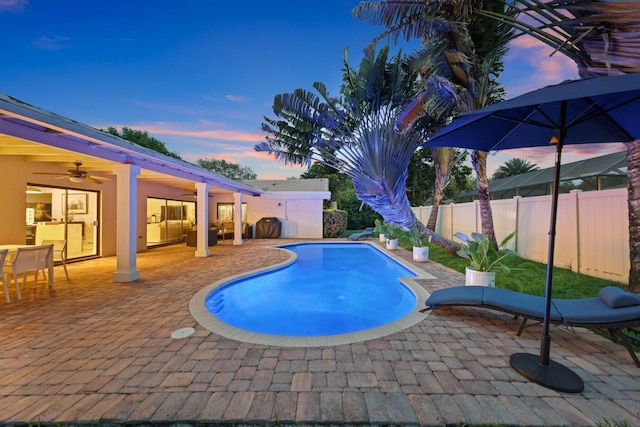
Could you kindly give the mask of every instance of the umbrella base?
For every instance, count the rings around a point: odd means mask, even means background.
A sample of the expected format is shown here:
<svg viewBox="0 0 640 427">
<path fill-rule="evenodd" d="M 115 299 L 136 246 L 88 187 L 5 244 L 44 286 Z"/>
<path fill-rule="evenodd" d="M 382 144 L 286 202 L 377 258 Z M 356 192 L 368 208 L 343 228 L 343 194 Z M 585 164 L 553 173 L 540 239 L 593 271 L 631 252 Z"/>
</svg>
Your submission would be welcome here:
<svg viewBox="0 0 640 427">
<path fill-rule="evenodd" d="M 523 353 L 516 353 L 510 356 L 510 364 L 516 371 L 529 380 L 556 391 L 571 393 L 581 393 L 584 389 L 584 384 L 581 378 L 571 370 L 563 365 L 550 360 L 548 366 L 540 364 L 539 356 L 533 354 Z"/>
</svg>

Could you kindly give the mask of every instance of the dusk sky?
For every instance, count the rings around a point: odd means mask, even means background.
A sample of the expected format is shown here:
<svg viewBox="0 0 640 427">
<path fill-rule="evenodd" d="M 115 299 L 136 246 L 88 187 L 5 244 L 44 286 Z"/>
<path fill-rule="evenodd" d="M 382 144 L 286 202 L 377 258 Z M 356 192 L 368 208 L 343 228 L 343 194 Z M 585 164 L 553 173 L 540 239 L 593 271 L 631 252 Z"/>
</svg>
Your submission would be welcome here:
<svg viewBox="0 0 640 427">
<path fill-rule="evenodd" d="M 188 161 L 204 158 L 223 159 L 252 168 L 260 179 L 280 179 L 299 176 L 306 169 L 284 165 L 263 153 L 254 152 L 253 146 L 265 138 L 260 128 L 264 116 L 273 117 L 271 108 L 274 95 L 300 88 L 311 90 L 315 80 L 325 83 L 331 93 L 337 95 L 342 73 L 342 50 L 348 46 L 351 66 L 360 63 L 363 47 L 384 29 L 353 19 L 351 13 L 359 0 L 284 1 L 132 0 L 89 1 L 85 0 L 0 0 L 0 32 L 3 42 L 3 64 L 0 68 L 0 92 L 57 114 L 97 128 L 125 126 L 146 131 Z M 549 56 L 549 50 L 530 39 L 521 38 L 514 42 L 506 62 L 503 81 L 510 97 L 547 85 L 578 77 L 575 64 L 559 55 Z M 523 150 L 491 155 L 487 161 L 490 173 L 510 157 L 522 157 L 544 168 L 553 165 L 553 147 L 549 149 Z M 563 158 L 567 162 L 623 150 L 623 145 L 611 144 L 607 146 L 567 146 Z"/>
</svg>

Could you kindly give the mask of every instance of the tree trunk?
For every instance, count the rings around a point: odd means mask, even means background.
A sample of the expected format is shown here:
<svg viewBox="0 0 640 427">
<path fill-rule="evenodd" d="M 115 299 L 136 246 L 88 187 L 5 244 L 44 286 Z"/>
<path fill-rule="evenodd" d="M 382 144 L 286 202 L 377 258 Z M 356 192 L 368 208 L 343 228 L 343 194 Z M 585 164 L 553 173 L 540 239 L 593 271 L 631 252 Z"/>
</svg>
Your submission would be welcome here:
<svg viewBox="0 0 640 427">
<path fill-rule="evenodd" d="M 495 248 L 499 248 L 495 234 L 491 207 L 490 202 L 490 197 L 488 187 L 488 181 L 486 171 L 486 164 L 487 152 L 474 150 L 472 153 L 472 163 L 476 176 L 476 180 L 480 210 L 482 232 L 493 244 Z"/>
<path fill-rule="evenodd" d="M 627 154 L 628 200 L 629 234 L 630 268 L 629 277 L 629 290 L 636 293 L 640 292 L 640 140 L 636 140 L 625 144 L 627 148 Z"/>
<path fill-rule="evenodd" d="M 439 206 L 441 202 L 444 190 L 444 188 L 446 185 L 445 179 L 447 179 L 438 173 L 436 175 L 434 192 L 433 193 L 433 198 L 432 207 L 426 228 L 435 232 L 437 224 L 437 220 L 439 211 Z"/>
</svg>

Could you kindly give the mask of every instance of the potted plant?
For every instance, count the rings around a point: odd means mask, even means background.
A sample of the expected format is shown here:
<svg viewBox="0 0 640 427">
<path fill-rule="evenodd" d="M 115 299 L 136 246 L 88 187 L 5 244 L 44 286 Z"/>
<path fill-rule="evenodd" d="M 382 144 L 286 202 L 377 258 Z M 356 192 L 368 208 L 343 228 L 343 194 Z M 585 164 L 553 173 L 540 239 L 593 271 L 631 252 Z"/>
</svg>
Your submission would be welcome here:
<svg viewBox="0 0 640 427">
<path fill-rule="evenodd" d="M 398 236 L 401 230 L 397 225 L 393 224 L 387 223 L 385 228 L 386 246 L 387 250 L 397 250 L 398 246 Z"/>
<path fill-rule="evenodd" d="M 500 244 L 498 249 L 494 248 L 492 242 L 483 233 L 472 233 L 471 237 L 459 232 L 453 235 L 462 241 L 461 248 L 457 253 L 461 257 L 466 258 L 470 261 L 470 265 L 466 269 L 466 285 L 495 286 L 495 272 L 498 271 L 509 273 L 510 269 L 501 262 L 506 258 L 514 254 L 514 252 L 505 248 L 507 242 L 515 236 L 514 232 L 505 237 Z"/>
<path fill-rule="evenodd" d="M 379 219 L 376 219 L 375 222 L 374 232 L 377 232 L 379 235 L 379 240 L 382 244 L 386 242 L 386 235 L 387 223 Z"/>
<path fill-rule="evenodd" d="M 417 226 L 415 226 L 405 233 L 413 247 L 413 260 L 419 262 L 424 262 L 428 261 L 429 257 L 429 249 L 424 243 L 423 239 L 425 238 L 420 231 Z"/>
</svg>

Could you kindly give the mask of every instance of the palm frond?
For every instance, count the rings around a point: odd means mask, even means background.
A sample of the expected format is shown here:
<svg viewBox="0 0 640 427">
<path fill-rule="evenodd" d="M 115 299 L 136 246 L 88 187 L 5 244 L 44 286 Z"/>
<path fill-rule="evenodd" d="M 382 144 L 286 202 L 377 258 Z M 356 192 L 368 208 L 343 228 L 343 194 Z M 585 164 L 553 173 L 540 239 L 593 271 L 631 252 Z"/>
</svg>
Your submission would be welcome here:
<svg viewBox="0 0 640 427">
<path fill-rule="evenodd" d="M 426 10 L 426 0 L 394 0 L 392 1 L 364 1 L 359 3 L 352 11 L 353 17 L 362 21 L 382 26 L 389 27 L 408 18 L 408 17 L 422 14 Z"/>
<path fill-rule="evenodd" d="M 369 45 L 365 48 L 365 52 L 371 52 L 375 51 L 377 43 L 383 40 L 388 40 L 395 45 L 401 38 L 407 41 L 422 38 L 424 34 L 424 23 L 422 16 L 427 7 L 427 2 L 424 0 L 396 0 L 394 1 L 362 2 L 355 7 L 352 11 L 352 16 L 356 19 L 376 25 L 382 26 L 386 28 L 383 32 L 374 38 Z"/>
</svg>

